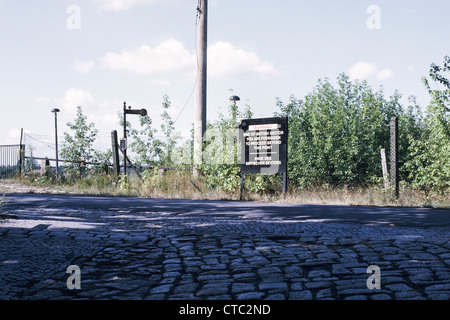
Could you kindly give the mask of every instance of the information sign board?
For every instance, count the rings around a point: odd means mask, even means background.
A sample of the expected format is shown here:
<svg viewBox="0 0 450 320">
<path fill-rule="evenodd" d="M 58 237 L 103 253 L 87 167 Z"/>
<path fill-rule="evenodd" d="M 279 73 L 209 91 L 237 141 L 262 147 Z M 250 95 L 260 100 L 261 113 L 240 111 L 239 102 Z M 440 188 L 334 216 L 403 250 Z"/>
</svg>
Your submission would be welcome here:
<svg viewBox="0 0 450 320">
<path fill-rule="evenodd" d="M 288 121 L 288 117 L 273 117 L 275 118 L 252 119 L 241 120 L 241 143 L 244 145 L 242 149 L 244 153 L 241 162 L 241 166 L 242 173 L 258 173 L 270 175 L 270 174 L 285 173 L 287 170 L 287 149 Z"/>
</svg>

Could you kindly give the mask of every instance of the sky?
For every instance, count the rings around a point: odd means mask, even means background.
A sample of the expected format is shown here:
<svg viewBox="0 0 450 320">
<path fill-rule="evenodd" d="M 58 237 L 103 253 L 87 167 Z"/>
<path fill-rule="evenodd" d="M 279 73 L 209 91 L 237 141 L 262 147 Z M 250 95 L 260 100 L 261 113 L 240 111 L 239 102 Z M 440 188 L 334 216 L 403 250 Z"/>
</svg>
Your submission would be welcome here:
<svg viewBox="0 0 450 320">
<path fill-rule="evenodd" d="M 81 106 L 89 122 L 93 122 L 102 137 L 108 141 L 111 130 L 121 132 L 117 113 L 122 110 L 124 101 L 135 109 L 146 108 L 154 123 L 155 128 L 159 128 L 163 97 L 167 95 L 172 104 L 169 113 L 176 122 L 176 129 L 186 135 L 194 120 L 196 65 L 196 0 L 0 0 L 0 144 L 19 144 L 21 127 L 28 134 L 54 137 L 54 117 L 50 110 L 58 107 L 58 135 L 70 131 L 65 123 L 74 121 L 77 106 Z M 209 121 L 217 120 L 219 112 L 226 112 L 230 95 L 238 95 L 241 99 L 239 106 L 249 105 L 257 118 L 270 117 L 277 111 L 276 100 L 289 101 L 290 96 L 301 98 L 312 91 L 318 80 L 327 78 L 334 84 L 340 73 L 346 73 L 353 80 L 367 80 L 374 90 L 382 88 L 387 99 L 398 89 L 406 106 L 409 95 L 415 95 L 419 104 L 424 108 L 430 99 L 420 79 L 428 74 L 431 63 L 442 64 L 444 57 L 450 54 L 450 18 L 450 0 L 419 1 L 415 0 L 322 0 L 318 1 L 284 0 L 209 0 L 208 46 L 207 116 Z M 129 120 L 138 127 L 138 116 L 129 116 Z"/>
</svg>

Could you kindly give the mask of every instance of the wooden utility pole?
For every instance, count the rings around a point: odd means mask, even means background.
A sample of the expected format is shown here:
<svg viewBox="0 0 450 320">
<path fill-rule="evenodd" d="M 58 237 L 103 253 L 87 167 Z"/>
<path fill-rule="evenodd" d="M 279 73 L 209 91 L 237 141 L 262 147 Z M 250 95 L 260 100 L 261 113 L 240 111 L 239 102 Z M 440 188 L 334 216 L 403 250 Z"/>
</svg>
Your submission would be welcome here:
<svg viewBox="0 0 450 320">
<path fill-rule="evenodd" d="M 203 157 L 202 153 L 203 149 L 203 140 L 206 129 L 206 116 L 207 110 L 206 106 L 207 100 L 207 24 L 208 0 L 198 0 L 197 15 L 197 54 L 196 52 L 197 60 L 197 70 L 196 93 L 195 120 L 194 118 L 194 176 L 198 175 L 198 165 L 202 163 Z"/>
</svg>

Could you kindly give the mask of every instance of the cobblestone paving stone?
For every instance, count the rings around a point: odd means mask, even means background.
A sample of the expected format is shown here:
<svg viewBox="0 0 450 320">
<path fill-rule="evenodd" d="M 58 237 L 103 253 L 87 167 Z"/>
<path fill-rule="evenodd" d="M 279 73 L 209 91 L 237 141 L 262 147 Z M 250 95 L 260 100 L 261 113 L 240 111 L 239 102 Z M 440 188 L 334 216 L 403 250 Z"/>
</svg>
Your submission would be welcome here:
<svg viewBox="0 0 450 320">
<path fill-rule="evenodd" d="M 8 211 L 17 218 L 0 221 L 0 299 L 180 299 L 184 300 L 219 299 L 245 300 L 250 299 L 285 300 L 332 299 L 375 300 L 450 299 L 450 243 L 449 230 L 444 228 L 417 228 L 363 225 L 354 223 L 310 222 L 271 218 L 246 218 L 222 215 L 190 215 L 149 212 L 130 213 L 125 210 L 108 211 L 67 208 L 62 209 L 15 207 Z M 70 264 L 81 268 L 81 289 L 68 290 L 66 282 L 69 276 L 65 271 Z M 369 265 L 378 265 L 381 271 L 381 289 L 368 289 L 366 283 L 371 274 L 366 272 Z"/>
</svg>

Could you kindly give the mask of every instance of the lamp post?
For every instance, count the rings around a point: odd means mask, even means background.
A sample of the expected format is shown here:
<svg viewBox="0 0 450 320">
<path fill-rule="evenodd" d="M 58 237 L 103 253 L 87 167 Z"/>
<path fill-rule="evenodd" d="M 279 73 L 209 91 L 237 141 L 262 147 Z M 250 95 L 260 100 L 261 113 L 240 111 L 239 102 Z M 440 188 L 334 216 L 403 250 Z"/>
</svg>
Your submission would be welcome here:
<svg viewBox="0 0 450 320">
<path fill-rule="evenodd" d="M 233 125 L 238 128 L 238 126 L 236 122 L 237 114 L 236 102 L 241 100 L 240 99 L 238 96 L 234 95 L 232 97 L 231 95 L 229 99 L 232 103 L 232 117 Z M 234 144 L 234 156 L 233 158 L 234 164 L 237 164 L 237 158 L 238 160 L 237 153 L 237 141 L 235 141 Z"/>
<path fill-rule="evenodd" d="M 127 107 L 126 102 L 124 102 L 123 105 L 123 138 L 120 143 L 120 148 L 123 154 L 123 158 L 124 177 L 128 176 L 127 175 L 127 164 L 126 166 L 127 158 L 127 142 L 126 115 L 129 114 L 136 114 L 142 116 L 146 116 L 147 114 L 147 110 L 145 109 L 131 109 L 130 105 L 127 110 Z"/>
<path fill-rule="evenodd" d="M 59 177 L 59 173 L 58 168 L 59 164 L 58 157 L 58 143 L 57 126 L 57 113 L 61 111 L 57 108 L 54 108 L 50 111 L 54 113 L 55 117 L 55 141 L 56 159 L 56 179 L 60 178 Z"/>
<path fill-rule="evenodd" d="M 240 101 L 240 100 L 239 96 L 234 95 L 230 97 L 229 100 L 234 102 L 235 103 L 237 102 L 235 101 Z"/>
</svg>

